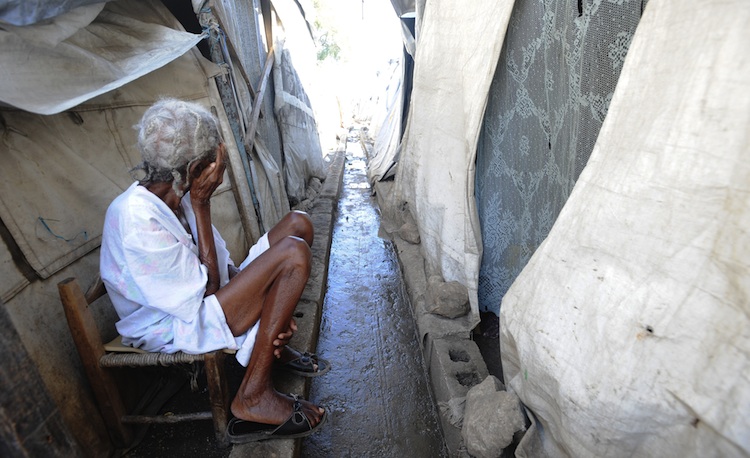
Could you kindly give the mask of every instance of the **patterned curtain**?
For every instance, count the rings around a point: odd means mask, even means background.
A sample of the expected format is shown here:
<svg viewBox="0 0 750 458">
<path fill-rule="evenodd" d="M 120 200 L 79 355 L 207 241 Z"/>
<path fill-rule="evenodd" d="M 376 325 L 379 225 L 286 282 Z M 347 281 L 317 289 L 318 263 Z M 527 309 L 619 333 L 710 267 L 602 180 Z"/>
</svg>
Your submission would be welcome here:
<svg viewBox="0 0 750 458">
<path fill-rule="evenodd" d="M 479 310 L 499 313 L 501 300 L 512 283 L 549 232 L 589 157 L 606 114 L 630 43 L 647 0 L 516 0 L 490 92 L 477 152 L 476 195 L 484 248 L 479 277 Z"/>
</svg>

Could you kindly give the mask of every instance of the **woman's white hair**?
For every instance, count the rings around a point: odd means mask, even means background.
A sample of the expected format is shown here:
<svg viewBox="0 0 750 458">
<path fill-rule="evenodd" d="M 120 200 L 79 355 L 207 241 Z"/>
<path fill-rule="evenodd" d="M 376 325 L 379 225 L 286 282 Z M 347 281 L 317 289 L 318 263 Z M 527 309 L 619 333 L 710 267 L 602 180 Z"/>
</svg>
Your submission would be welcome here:
<svg viewBox="0 0 750 458">
<path fill-rule="evenodd" d="M 142 162 L 132 170 L 141 170 L 146 174 L 140 182 L 171 182 L 176 194 L 181 197 L 180 185 L 189 180 L 187 173 L 192 163 L 212 156 L 222 141 L 217 121 L 210 111 L 196 103 L 167 98 L 157 102 L 145 112 L 138 127 L 138 146 L 141 154 Z"/>
</svg>

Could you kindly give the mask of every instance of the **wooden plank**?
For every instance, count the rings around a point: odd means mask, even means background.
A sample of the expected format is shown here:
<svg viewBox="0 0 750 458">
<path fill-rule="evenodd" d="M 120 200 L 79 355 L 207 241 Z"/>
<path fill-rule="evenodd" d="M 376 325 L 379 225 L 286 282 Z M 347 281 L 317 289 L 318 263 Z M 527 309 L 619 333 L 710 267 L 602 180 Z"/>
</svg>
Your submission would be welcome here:
<svg viewBox="0 0 750 458">
<path fill-rule="evenodd" d="M 258 95 L 254 103 L 250 123 L 247 129 L 245 138 L 250 147 L 254 147 L 254 140 L 259 120 L 261 108 L 267 87 L 271 71 L 273 64 L 275 49 L 271 48 L 265 61 L 262 75 L 258 90 Z"/>
<path fill-rule="evenodd" d="M 264 22 L 264 26 L 266 38 L 266 44 L 269 51 L 273 48 L 273 33 L 272 8 L 270 0 L 260 0 L 261 12 Z"/>
<path fill-rule="evenodd" d="M 98 329 L 88 308 L 88 304 L 76 278 L 69 278 L 57 284 L 58 289 L 72 336 L 98 404 L 102 416 L 115 444 L 119 446 L 127 446 L 132 440 L 132 430 L 122 423 L 121 419 L 126 412 L 118 391 L 115 380 L 111 373 L 99 366 L 99 360 L 105 352 Z"/>
<path fill-rule="evenodd" d="M 93 283 L 85 293 L 85 299 L 88 304 L 90 304 L 101 297 L 107 294 L 106 288 L 101 277 L 98 273 Z"/>
</svg>

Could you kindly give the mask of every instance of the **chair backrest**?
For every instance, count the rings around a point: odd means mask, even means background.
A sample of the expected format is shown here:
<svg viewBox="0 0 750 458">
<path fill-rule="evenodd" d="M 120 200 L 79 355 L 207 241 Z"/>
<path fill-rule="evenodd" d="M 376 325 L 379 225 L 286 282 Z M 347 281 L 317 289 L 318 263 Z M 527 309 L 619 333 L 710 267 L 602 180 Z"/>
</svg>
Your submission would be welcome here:
<svg viewBox="0 0 750 458">
<path fill-rule="evenodd" d="M 100 274 L 97 275 L 93 283 L 86 292 L 85 295 L 86 300 L 89 305 L 93 303 L 94 301 L 107 294 L 106 288 L 104 284 Z"/>
</svg>

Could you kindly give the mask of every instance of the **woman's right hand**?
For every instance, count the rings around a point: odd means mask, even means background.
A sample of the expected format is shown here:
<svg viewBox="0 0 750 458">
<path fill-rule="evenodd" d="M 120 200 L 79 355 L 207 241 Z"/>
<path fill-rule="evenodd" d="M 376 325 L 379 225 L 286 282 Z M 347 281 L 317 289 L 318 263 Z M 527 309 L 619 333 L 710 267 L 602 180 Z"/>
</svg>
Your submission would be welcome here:
<svg viewBox="0 0 750 458">
<path fill-rule="evenodd" d="M 193 178 L 190 185 L 190 190 L 191 202 L 195 208 L 196 205 L 207 205 L 213 193 L 223 181 L 223 177 L 226 166 L 225 160 L 226 158 L 226 147 L 222 142 L 217 149 L 216 160 L 212 162 L 201 171 L 199 175 Z M 192 165 L 191 169 L 189 173 L 192 174 L 196 172 L 196 168 L 201 165 L 197 163 Z"/>
<path fill-rule="evenodd" d="M 276 348 L 274 350 L 274 355 L 277 359 L 281 357 L 284 348 L 288 343 L 297 329 L 296 319 L 291 318 L 288 328 L 280 334 L 278 336 L 273 342 L 273 344 Z"/>
</svg>

